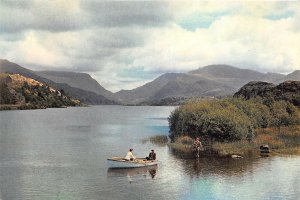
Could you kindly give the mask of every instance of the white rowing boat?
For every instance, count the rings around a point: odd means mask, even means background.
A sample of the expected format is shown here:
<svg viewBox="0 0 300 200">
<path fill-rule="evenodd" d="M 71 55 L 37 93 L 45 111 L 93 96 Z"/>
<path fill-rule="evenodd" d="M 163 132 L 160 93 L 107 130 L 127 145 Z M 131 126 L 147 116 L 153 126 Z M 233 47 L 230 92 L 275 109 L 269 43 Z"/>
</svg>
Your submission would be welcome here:
<svg viewBox="0 0 300 200">
<path fill-rule="evenodd" d="M 158 161 L 142 159 L 143 158 L 138 158 L 134 160 L 130 161 L 123 159 L 125 158 L 119 157 L 113 157 L 108 159 L 107 160 L 107 164 L 109 168 L 132 168 L 143 167 L 157 165 L 158 163 Z"/>
</svg>

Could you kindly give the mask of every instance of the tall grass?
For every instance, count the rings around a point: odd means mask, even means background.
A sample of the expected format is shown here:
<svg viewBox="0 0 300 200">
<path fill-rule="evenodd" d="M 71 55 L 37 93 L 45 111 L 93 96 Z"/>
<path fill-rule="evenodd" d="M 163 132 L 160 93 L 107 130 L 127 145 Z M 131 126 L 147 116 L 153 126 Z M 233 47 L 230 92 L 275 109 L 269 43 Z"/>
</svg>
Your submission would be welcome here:
<svg viewBox="0 0 300 200">
<path fill-rule="evenodd" d="M 237 142 L 223 143 L 217 143 L 213 144 L 213 148 L 223 155 L 232 154 L 244 155 L 244 156 L 250 152 L 255 153 L 259 153 L 259 148 L 262 144 L 266 144 L 270 146 L 271 153 L 275 154 L 279 153 L 280 154 L 300 154 L 300 125 L 296 126 L 291 126 L 276 128 L 272 128 L 256 129 L 255 134 L 256 135 L 253 140 L 249 142 L 245 140 L 235 141 Z"/>
<path fill-rule="evenodd" d="M 300 125 L 295 126 L 289 126 L 277 128 L 261 128 L 255 130 L 255 137 L 251 141 L 245 140 L 247 139 L 231 142 L 215 142 L 210 146 L 205 148 L 210 148 L 209 150 L 214 153 L 217 152 L 218 155 L 223 156 L 227 156 L 235 154 L 244 156 L 244 157 L 256 155 L 258 156 L 260 153 L 260 146 L 264 144 L 269 145 L 271 151 L 270 155 L 283 154 L 296 154 L 300 155 Z M 174 142 L 169 144 L 170 147 L 174 149 L 178 152 L 185 153 L 192 153 L 191 147 L 194 140 L 189 136 L 178 136 Z"/>
<path fill-rule="evenodd" d="M 175 142 L 169 144 L 170 147 L 174 149 L 178 152 L 185 153 L 191 153 L 192 151 L 191 147 L 193 143 L 193 139 L 189 136 L 188 136 L 182 135 L 184 136 L 180 136 L 175 139 Z"/>
<path fill-rule="evenodd" d="M 150 142 L 157 145 L 162 146 L 166 145 L 168 142 L 168 136 L 164 135 L 154 135 L 156 136 L 152 136 L 148 138 L 142 140 L 142 142 L 143 144 L 149 142 Z"/>
</svg>

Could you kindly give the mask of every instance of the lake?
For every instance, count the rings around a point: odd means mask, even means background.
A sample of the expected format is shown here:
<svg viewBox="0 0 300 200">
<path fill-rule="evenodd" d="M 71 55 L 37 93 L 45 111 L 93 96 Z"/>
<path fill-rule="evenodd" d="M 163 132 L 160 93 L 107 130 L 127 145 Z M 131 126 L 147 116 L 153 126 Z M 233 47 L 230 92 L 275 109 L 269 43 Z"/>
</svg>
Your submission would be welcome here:
<svg viewBox="0 0 300 200">
<path fill-rule="evenodd" d="M 183 159 L 166 146 L 157 146 L 148 142 L 143 144 L 142 140 L 154 135 L 168 135 L 168 123 L 167 118 L 174 107 L 93 106 L 73 108 L 17 111 L 0 111 L 0 199 L 101 199 L 105 200 L 124 199 L 132 200 L 139 199 L 185 199 L 252 199 L 300 199 L 300 156 L 294 156 L 244 159 L 239 160 L 210 158 L 190 159 Z M 138 157 L 145 157 L 151 149 L 155 149 L 160 163 L 157 167 L 112 170 L 106 167 L 106 158 L 113 156 L 125 156 L 129 148 L 134 148 L 133 153 Z"/>
</svg>

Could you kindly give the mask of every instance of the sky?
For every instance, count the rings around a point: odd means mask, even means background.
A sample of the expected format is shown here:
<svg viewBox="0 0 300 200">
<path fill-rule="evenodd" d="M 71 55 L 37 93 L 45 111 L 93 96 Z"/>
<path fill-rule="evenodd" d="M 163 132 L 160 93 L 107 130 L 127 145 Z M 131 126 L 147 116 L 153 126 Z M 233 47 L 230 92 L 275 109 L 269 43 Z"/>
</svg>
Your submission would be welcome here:
<svg viewBox="0 0 300 200">
<path fill-rule="evenodd" d="M 205 66 L 215 64 L 226 64 L 241 68 L 256 70 L 262 72 L 282 73 L 286 74 L 300 69 L 300 1 L 294 1 L 159 1 L 107 1 L 85 0 L 0 0 L 0 58 L 9 60 L 29 69 L 38 70 L 46 70 L 84 72 L 88 73 L 107 89 L 114 92 L 124 89 L 132 89 L 151 81 L 163 73 L 172 72 L 187 72 Z"/>
</svg>

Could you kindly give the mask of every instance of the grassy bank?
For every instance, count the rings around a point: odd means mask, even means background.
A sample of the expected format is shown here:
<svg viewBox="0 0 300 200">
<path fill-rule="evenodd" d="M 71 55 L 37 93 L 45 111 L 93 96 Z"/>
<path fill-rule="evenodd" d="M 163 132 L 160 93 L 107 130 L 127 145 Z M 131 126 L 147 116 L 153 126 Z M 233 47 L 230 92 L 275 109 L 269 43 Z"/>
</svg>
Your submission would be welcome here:
<svg viewBox="0 0 300 200">
<path fill-rule="evenodd" d="M 260 153 L 259 147 L 263 144 L 269 145 L 270 149 L 270 155 L 286 154 L 291 155 L 300 155 L 300 125 L 296 126 L 292 126 L 276 128 L 255 129 L 255 137 L 251 141 L 245 140 L 241 140 L 233 142 L 227 142 L 219 143 L 221 142 L 216 142 L 210 145 L 206 146 L 206 148 L 220 156 L 239 155 L 246 157 L 249 155 L 259 155 Z M 191 147 L 193 139 L 188 136 L 181 136 L 175 140 L 175 142 L 170 144 L 170 147 L 175 149 L 178 152 L 187 153 L 191 153 Z"/>
</svg>

